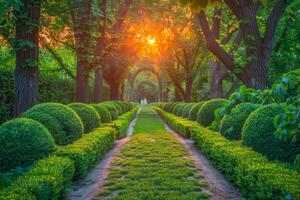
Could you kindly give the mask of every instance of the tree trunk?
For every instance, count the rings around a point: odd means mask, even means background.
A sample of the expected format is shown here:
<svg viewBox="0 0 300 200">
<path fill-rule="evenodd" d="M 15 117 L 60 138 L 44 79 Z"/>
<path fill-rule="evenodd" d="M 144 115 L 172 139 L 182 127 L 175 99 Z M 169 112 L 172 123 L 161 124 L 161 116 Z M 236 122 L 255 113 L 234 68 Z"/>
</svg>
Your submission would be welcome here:
<svg viewBox="0 0 300 200">
<path fill-rule="evenodd" d="M 193 81 L 193 77 L 189 76 L 186 81 L 186 88 L 184 100 L 185 102 L 189 102 L 191 101 L 192 87 Z"/>
<path fill-rule="evenodd" d="M 104 88 L 103 87 L 103 72 L 102 68 L 98 68 L 95 72 L 95 77 L 94 94 L 94 101 L 95 103 L 99 103 L 99 102 L 103 101 L 103 92 Z"/>
<path fill-rule="evenodd" d="M 113 81 L 112 80 L 109 84 L 110 88 L 110 100 L 119 100 L 120 94 L 120 86 L 117 82 Z"/>
<path fill-rule="evenodd" d="M 178 102 L 182 101 L 182 99 L 180 93 L 176 87 L 175 90 L 175 101 Z"/>
<path fill-rule="evenodd" d="M 256 59 L 252 62 L 249 62 L 246 68 L 245 72 L 242 73 L 246 76 L 247 76 L 246 82 L 245 83 L 247 87 L 249 87 L 253 88 L 257 90 L 263 90 L 267 88 L 268 74 L 268 63 L 269 59 L 267 56 L 259 55 L 258 55 Z"/>
<path fill-rule="evenodd" d="M 40 16 L 40 1 L 34 0 L 23 0 L 22 5 L 19 11 L 16 11 L 17 20 L 16 21 L 16 37 L 17 43 L 15 47 L 16 49 L 16 59 L 15 80 L 16 88 L 15 105 L 14 116 L 17 117 L 22 113 L 37 103 L 38 97 L 38 89 L 39 71 L 38 67 L 39 45 L 38 43 L 39 39 L 39 25 L 38 27 Z M 26 45 L 24 48 L 19 43 L 24 41 L 29 42 L 33 44 L 33 46 Z"/>
<path fill-rule="evenodd" d="M 223 95 L 223 87 L 221 73 L 220 66 L 220 62 L 216 61 L 215 61 L 211 63 L 210 68 L 211 80 L 210 81 L 210 94 L 211 98 L 221 98 Z"/>
<path fill-rule="evenodd" d="M 87 70 L 86 72 L 86 67 L 88 63 L 84 61 L 77 60 L 77 66 L 76 85 L 76 102 L 79 102 L 88 103 L 89 99 L 89 78 Z"/>
</svg>

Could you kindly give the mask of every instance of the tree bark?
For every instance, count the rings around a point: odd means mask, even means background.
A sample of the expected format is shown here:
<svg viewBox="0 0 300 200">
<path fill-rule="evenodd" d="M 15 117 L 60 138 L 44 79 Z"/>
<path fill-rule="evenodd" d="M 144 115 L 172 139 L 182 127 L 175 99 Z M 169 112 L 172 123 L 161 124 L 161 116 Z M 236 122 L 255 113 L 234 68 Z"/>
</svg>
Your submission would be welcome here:
<svg viewBox="0 0 300 200">
<path fill-rule="evenodd" d="M 76 84 L 76 102 L 80 102 L 87 103 L 89 102 L 89 75 L 86 69 L 86 66 L 89 64 L 86 62 L 81 60 L 77 60 L 77 65 Z"/>
<path fill-rule="evenodd" d="M 110 90 L 110 100 L 119 100 L 120 96 L 120 84 L 115 81 L 111 81 L 109 82 Z"/>
<path fill-rule="evenodd" d="M 104 91 L 103 82 L 103 70 L 102 68 L 98 68 L 95 72 L 95 77 L 94 94 L 94 101 L 95 103 L 99 103 L 99 102 L 103 101 L 103 89 Z"/>
<path fill-rule="evenodd" d="M 15 46 L 16 50 L 16 61 L 15 78 L 16 90 L 15 103 L 14 116 L 17 117 L 22 113 L 37 103 L 38 97 L 38 89 L 39 71 L 38 67 L 39 45 L 39 30 L 38 26 L 40 17 L 40 1 L 34 0 L 23 0 L 22 5 L 19 11 L 15 11 L 17 16 L 16 25 L 16 38 L 17 42 Z M 31 46 L 27 45 L 23 47 L 20 43 L 26 41 L 32 44 Z"/>
<path fill-rule="evenodd" d="M 221 98 L 223 95 L 223 83 L 222 85 L 223 78 L 221 77 L 220 62 L 216 61 L 215 61 L 211 63 L 210 70 L 211 77 L 210 84 L 210 94 L 211 98 Z"/>
</svg>

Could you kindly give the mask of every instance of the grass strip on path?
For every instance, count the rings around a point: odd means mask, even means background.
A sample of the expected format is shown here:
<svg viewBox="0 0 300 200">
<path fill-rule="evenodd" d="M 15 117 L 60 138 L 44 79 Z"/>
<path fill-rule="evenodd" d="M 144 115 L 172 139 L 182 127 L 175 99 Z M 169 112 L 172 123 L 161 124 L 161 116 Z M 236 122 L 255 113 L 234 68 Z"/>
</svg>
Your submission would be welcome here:
<svg viewBox="0 0 300 200">
<path fill-rule="evenodd" d="M 109 176 L 99 194 L 94 199 L 132 200 L 146 200 L 150 199 L 165 200 L 180 200 L 184 199 L 186 200 L 209 199 L 208 194 L 204 192 L 208 186 L 202 179 L 202 177 L 196 169 L 183 146 L 175 139 L 175 137 L 165 130 L 163 125 L 154 112 L 149 107 L 144 107 L 141 111 L 134 128 L 134 134 L 129 142 L 124 145 L 120 153 L 115 160 L 112 165 Z"/>
</svg>

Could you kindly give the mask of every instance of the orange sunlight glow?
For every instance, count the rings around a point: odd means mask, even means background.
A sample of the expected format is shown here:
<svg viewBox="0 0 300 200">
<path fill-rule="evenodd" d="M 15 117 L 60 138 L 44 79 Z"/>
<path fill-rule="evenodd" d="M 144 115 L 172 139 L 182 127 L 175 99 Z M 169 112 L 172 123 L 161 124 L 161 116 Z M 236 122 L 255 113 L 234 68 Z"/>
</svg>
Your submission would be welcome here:
<svg viewBox="0 0 300 200">
<path fill-rule="evenodd" d="M 147 38 L 148 44 L 153 45 L 156 43 L 156 38 L 152 36 L 148 36 Z"/>
</svg>

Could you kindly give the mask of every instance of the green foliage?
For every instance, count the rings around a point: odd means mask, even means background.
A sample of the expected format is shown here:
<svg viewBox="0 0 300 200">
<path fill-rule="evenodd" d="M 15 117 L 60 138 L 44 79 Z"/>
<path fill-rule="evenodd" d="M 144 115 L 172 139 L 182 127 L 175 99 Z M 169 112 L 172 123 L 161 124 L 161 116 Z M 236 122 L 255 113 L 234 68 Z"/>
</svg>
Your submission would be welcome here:
<svg viewBox="0 0 300 200">
<path fill-rule="evenodd" d="M 189 114 L 190 111 L 195 104 L 196 103 L 190 103 L 186 105 L 185 105 L 183 109 L 182 114 L 181 116 L 185 118 L 188 118 Z"/>
<path fill-rule="evenodd" d="M 104 106 L 97 104 L 91 104 L 92 108 L 93 106 L 94 108 L 98 113 L 100 117 L 101 121 L 101 123 L 108 123 L 112 121 L 112 120 L 109 110 Z"/>
<path fill-rule="evenodd" d="M 299 171 L 291 169 L 283 164 L 271 162 L 262 155 L 242 145 L 241 142 L 231 141 L 227 140 L 220 134 L 198 125 L 194 125 L 194 122 L 187 122 L 184 126 L 193 128 L 187 129 L 192 133 L 192 138 L 199 150 L 212 160 L 213 164 L 224 173 L 227 178 L 235 183 L 244 197 L 248 199 L 272 199 L 276 200 L 289 198 L 292 199 L 300 199 L 300 175 Z M 160 113 L 164 120 L 172 127 L 177 123 L 168 123 L 179 119 L 181 119 L 173 115 L 160 110 Z"/>
<path fill-rule="evenodd" d="M 52 133 L 62 145 L 68 144 L 81 137 L 83 133 L 83 126 L 82 122 L 80 118 L 76 113 L 76 112 L 67 106 L 59 103 L 42 103 L 44 104 L 39 104 L 26 111 L 24 115 L 29 117 L 36 116 L 34 119 L 42 123 L 47 127 L 49 127 L 49 131 L 53 131 Z M 42 116 L 39 120 L 38 118 L 39 113 Z M 50 116 L 48 123 L 46 118 L 44 118 Z M 56 124 L 57 121 L 60 124 Z M 51 120 L 50 118 L 55 118 Z"/>
<path fill-rule="evenodd" d="M 66 139 L 64 130 L 60 123 L 56 118 L 52 116 L 47 113 L 43 112 L 32 111 L 28 111 L 24 113 L 23 112 L 21 116 L 25 118 L 29 118 L 39 122 L 45 126 L 52 136 L 56 144 L 60 145 L 64 145 L 68 143 L 68 142 Z"/>
<path fill-rule="evenodd" d="M 182 110 L 181 107 L 181 106 L 185 104 L 181 102 L 179 103 L 177 103 L 173 108 L 171 112 L 173 114 L 177 115 L 178 111 L 178 110 Z"/>
<path fill-rule="evenodd" d="M 118 115 L 118 109 L 113 105 L 107 102 L 102 102 L 104 103 L 97 104 L 102 106 L 104 107 L 108 110 L 109 110 L 112 120 L 113 120 L 117 119 Z"/>
<path fill-rule="evenodd" d="M 178 104 L 175 102 L 170 102 L 166 103 L 163 109 L 168 112 L 172 112 L 173 108 Z"/>
<path fill-rule="evenodd" d="M 183 110 L 186 105 L 185 103 L 180 103 L 180 105 L 179 105 L 177 110 L 175 114 L 178 116 L 182 116 L 182 114 Z"/>
<path fill-rule="evenodd" d="M 251 113 L 245 122 L 242 131 L 242 140 L 244 145 L 251 147 L 256 151 L 261 153 L 267 156 L 271 160 L 277 160 L 291 162 L 294 160 L 296 155 L 300 153 L 300 146 L 294 143 L 289 142 L 285 142 L 276 138 L 274 134 L 275 130 L 276 130 L 273 121 L 274 121 L 274 117 L 282 112 L 284 112 L 283 105 L 275 104 L 271 104 L 262 107 Z"/>
<path fill-rule="evenodd" d="M 273 85 L 272 90 L 272 95 L 273 95 L 276 102 L 283 102 L 292 103 L 300 98 L 300 69 L 296 69 L 287 73 L 282 76 L 280 83 L 276 84 Z"/>
<path fill-rule="evenodd" d="M 295 107 L 293 104 L 284 106 L 285 111 L 276 116 L 274 120 L 274 124 L 276 128 L 275 135 L 276 137 L 285 141 L 291 141 L 299 144 L 300 140 L 300 125 L 299 127 L 300 121 L 300 105 L 295 105 Z"/>
<path fill-rule="evenodd" d="M 241 134 L 243 125 L 246 120 L 250 114 L 250 113 L 254 111 L 260 107 L 260 105 L 252 103 L 242 103 L 233 108 L 230 113 L 225 115 L 222 120 L 221 123 L 220 127 L 220 131 L 227 139 L 234 140 L 240 140 L 241 138 Z"/>
<path fill-rule="evenodd" d="M 197 121 L 204 126 L 210 126 L 212 122 L 213 122 L 215 118 L 215 113 L 214 115 L 215 110 L 223 106 L 224 106 L 229 103 L 229 101 L 225 99 L 211 99 L 213 100 L 206 101 L 201 107 L 197 114 Z"/>
<path fill-rule="evenodd" d="M 296 199 L 300 198 L 300 187 L 299 182 L 300 174 L 295 170 L 291 170 L 285 165 L 268 161 L 265 157 L 249 148 L 245 147 L 239 142 L 233 142 L 227 140 L 219 134 L 211 131 L 200 126 L 198 129 L 192 129 L 192 138 L 198 148 L 205 154 L 212 159 L 215 166 L 223 172 L 229 180 L 234 181 L 242 194 L 244 196 L 248 199 L 284 199 L 289 196 L 292 199 Z"/>
<path fill-rule="evenodd" d="M 205 102 L 198 102 L 200 103 L 196 103 L 191 109 L 188 116 L 188 119 L 192 121 L 196 121 L 197 119 L 197 115 L 201 107 L 204 103 Z"/>
<path fill-rule="evenodd" d="M 176 115 L 165 112 L 162 109 L 156 108 L 155 109 L 168 125 L 178 133 L 184 136 L 185 137 L 190 138 L 191 136 L 191 129 L 198 125 L 198 123 L 196 122 L 192 122 L 188 120 L 181 117 L 176 116 Z"/>
<path fill-rule="evenodd" d="M 111 127 L 102 127 L 95 129 L 90 133 L 85 135 L 71 144 L 59 148 L 55 153 L 56 156 L 70 158 L 74 162 L 75 166 L 75 177 L 83 177 L 88 171 L 106 152 L 108 150 L 114 145 L 115 135 L 116 130 Z"/>
<path fill-rule="evenodd" d="M 0 127 L 0 165 L 0 170 L 5 171 L 13 168 L 26 166 L 31 164 L 34 161 L 43 157 L 47 155 L 53 151 L 55 147 L 54 141 L 51 135 L 45 127 L 40 123 L 30 119 L 22 118 L 17 118 L 19 119 L 12 120 L 5 123 Z"/>
<path fill-rule="evenodd" d="M 100 126 L 100 117 L 97 111 L 91 106 L 86 104 L 80 103 L 74 103 L 67 105 L 71 108 L 76 112 L 81 119 L 83 123 L 84 128 L 84 132 L 87 133 Z"/>
<path fill-rule="evenodd" d="M 42 72 L 40 75 L 39 86 L 39 100 L 38 98 L 39 103 L 53 101 L 51 102 L 71 103 L 74 98 L 74 82 L 70 80 L 61 78 L 57 75 L 47 74 Z M 1 67 L 0 70 L 0 124 L 12 118 L 15 98 L 15 93 L 14 74 L 13 70 L 9 68 L 5 68 Z"/>
<path fill-rule="evenodd" d="M 17 200 L 50 199 L 56 200 L 61 198 L 65 192 L 65 189 L 70 186 L 73 175 L 75 170 L 73 162 L 70 159 L 52 156 L 38 161 L 37 161 L 32 167 L 24 176 L 20 176 L 12 185 L 5 189 L 0 192 L 0 199 L 5 200 Z"/>
<path fill-rule="evenodd" d="M 116 138 L 121 138 L 125 136 L 126 136 L 127 131 L 130 123 L 135 116 L 138 108 L 135 108 L 131 110 L 131 111 L 124 114 L 119 117 L 115 120 L 113 121 L 111 125 L 116 128 L 117 128 L 118 131 L 116 133 Z"/>
</svg>

